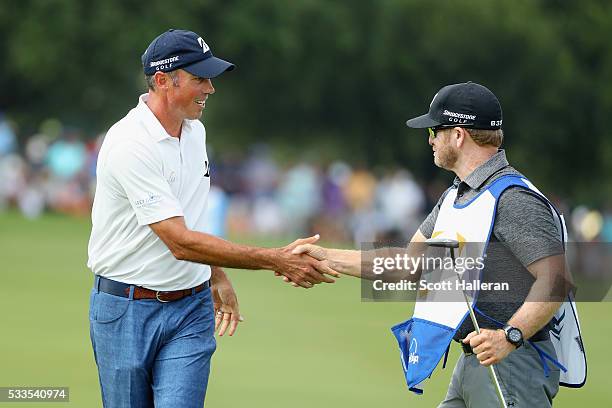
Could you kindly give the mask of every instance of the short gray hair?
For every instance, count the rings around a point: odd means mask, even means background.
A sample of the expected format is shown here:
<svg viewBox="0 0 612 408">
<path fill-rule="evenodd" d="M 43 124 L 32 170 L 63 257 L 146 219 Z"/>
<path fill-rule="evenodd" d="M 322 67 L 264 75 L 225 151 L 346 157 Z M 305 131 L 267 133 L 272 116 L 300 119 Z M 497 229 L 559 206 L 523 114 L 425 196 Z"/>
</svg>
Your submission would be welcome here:
<svg viewBox="0 0 612 408">
<path fill-rule="evenodd" d="M 145 79 L 148 89 L 148 90 L 155 91 L 155 85 L 154 74 L 152 75 L 145 75 Z M 167 72 L 167 73 L 172 79 L 173 85 L 178 88 L 178 74 L 176 70 L 172 71 Z"/>
</svg>

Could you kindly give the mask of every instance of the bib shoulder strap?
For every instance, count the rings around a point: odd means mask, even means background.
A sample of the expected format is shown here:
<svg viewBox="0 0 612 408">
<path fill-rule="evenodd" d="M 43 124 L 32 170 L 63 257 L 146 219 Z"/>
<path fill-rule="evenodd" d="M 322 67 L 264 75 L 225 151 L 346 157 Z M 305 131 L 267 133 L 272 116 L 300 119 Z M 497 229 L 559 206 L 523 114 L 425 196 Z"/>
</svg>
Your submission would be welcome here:
<svg viewBox="0 0 612 408">
<path fill-rule="evenodd" d="M 511 174 L 509 175 L 502 176 L 492 182 L 486 189 L 494 196 L 497 202 L 504 191 L 511 187 L 522 187 L 532 194 L 532 195 L 540 200 L 550 208 L 558 228 L 563 245 L 565 247 L 567 240 L 567 231 L 564 218 L 561 214 L 548 198 L 527 179 L 520 175 Z"/>
<path fill-rule="evenodd" d="M 496 201 L 507 188 L 514 186 L 518 186 L 530 189 L 529 185 L 526 183 L 524 178 L 519 175 L 510 174 L 508 175 L 502 176 L 493 181 L 486 189 L 495 197 Z"/>
</svg>

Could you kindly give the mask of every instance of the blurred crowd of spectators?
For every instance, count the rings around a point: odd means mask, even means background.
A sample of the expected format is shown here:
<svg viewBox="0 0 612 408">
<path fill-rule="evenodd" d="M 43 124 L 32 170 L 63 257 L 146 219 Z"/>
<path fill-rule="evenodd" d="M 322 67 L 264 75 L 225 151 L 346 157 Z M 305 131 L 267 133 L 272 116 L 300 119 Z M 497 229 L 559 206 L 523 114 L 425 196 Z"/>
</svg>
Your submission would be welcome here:
<svg viewBox="0 0 612 408">
<path fill-rule="evenodd" d="M 95 185 L 95 165 L 101 137 L 85 143 L 85 137 L 78 129 L 64 128 L 57 122 L 50 121 L 43 132 L 34 134 L 18 145 L 15 133 L 6 118 L 0 118 L 0 209 L 15 205 L 27 218 L 37 218 L 46 210 L 84 216 L 89 214 L 91 207 L 91 199 Z"/>
<path fill-rule="evenodd" d="M 324 166 L 305 161 L 299 161 L 283 167 L 274 158 L 266 145 L 255 145 L 245 154 L 224 155 L 213 159 L 213 182 L 222 189 L 228 199 L 228 228 L 233 232 L 291 236 L 318 233 L 328 240 L 362 242 L 372 242 L 376 240 L 399 241 L 406 240 L 416 231 L 428 205 L 445 187 L 441 185 L 431 194 L 405 169 L 388 169 L 376 175 L 364 168 L 355 168 L 344 162 L 337 161 Z"/>
<path fill-rule="evenodd" d="M 211 232 L 221 235 L 247 234 L 290 237 L 319 232 L 328 241 L 352 242 L 357 245 L 363 242 L 384 241 L 397 243 L 408 241 L 447 185 L 440 182 L 422 183 L 405 168 L 371 169 L 353 166 L 342 161 L 324 164 L 301 161 L 286 164 L 275 160 L 272 150 L 267 145 L 254 145 L 242 152 L 216 155 L 209 151 L 212 160 L 211 179 L 213 183 L 209 205 Z M 46 210 L 88 217 L 95 188 L 95 171 L 97 154 L 104 135 L 92 139 L 85 137 L 80 130 L 63 127 L 59 122 L 50 121 L 42 126 L 40 132 L 18 143 L 15 132 L 7 119 L 0 114 L 0 210 L 16 206 L 27 218 L 36 218 Z M 568 222 L 573 240 L 612 242 L 612 210 L 603 212 L 582 206 L 571 208 L 561 200 L 554 200 L 564 213 L 571 215 Z"/>
</svg>

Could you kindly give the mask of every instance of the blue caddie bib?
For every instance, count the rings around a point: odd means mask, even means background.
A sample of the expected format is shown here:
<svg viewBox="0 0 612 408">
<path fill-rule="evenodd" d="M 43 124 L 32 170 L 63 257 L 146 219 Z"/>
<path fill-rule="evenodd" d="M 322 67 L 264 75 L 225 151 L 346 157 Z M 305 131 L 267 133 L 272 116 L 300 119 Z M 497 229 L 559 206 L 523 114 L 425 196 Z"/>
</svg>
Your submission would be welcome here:
<svg viewBox="0 0 612 408">
<path fill-rule="evenodd" d="M 469 313 L 465 300 L 449 301 L 441 301 L 442 292 L 434 290 L 427 290 L 417 296 L 412 318 L 391 328 L 398 342 L 404 375 L 409 389 L 418 394 L 422 393 L 421 385 L 433 372 L 443 356 L 447 356 L 450 344 L 455 334 Z M 472 258 L 484 257 L 492 231 L 498 200 L 502 193 L 510 187 L 517 186 L 533 191 L 550 206 L 555 218 L 562 240 L 566 242 L 567 236 L 563 217 L 538 189 L 526 179 L 517 175 L 507 175 L 496 179 L 467 204 L 455 205 L 456 188 L 449 190 L 441 206 L 432 237 L 447 238 L 459 241 L 460 245 L 456 260 Z M 529 343 L 538 351 L 544 371 L 548 375 L 548 362 L 557 365 L 561 370 L 560 385 L 572 387 L 581 387 L 586 382 L 586 357 L 581 336 L 576 306 L 571 293 L 552 319 L 551 337 L 557 356 L 550 356 L 532 342 Z M 463 278 L 453 270 L 439 270 L 425 273 L 420 279 L 430 279 L 452 285 Z M 505 324 L 485 315 L 476 308 L 478 289 L 469 291 L 469 299 L 476 311 L 501 327 Z M 472 270 L 465 273 L 471 274 L 470 279 L 481 279 L 482 270 L 476 271 Z M 461 243 L 471 243 L 462 247 Z"/>
</svg>

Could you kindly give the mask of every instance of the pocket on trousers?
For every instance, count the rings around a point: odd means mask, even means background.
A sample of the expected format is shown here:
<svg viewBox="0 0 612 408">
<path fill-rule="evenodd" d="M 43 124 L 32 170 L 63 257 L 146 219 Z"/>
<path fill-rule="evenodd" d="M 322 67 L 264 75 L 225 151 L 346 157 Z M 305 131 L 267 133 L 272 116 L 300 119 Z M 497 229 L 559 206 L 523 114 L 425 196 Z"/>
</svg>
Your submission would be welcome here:
<svg viewBox="0 0 612 408">
<path fill-rule="evenodd" d="M 115 322 L 122 318 L 126 313 L 130 303 L 130 299 L 112 295 L 102 292 L 92 294 L 90 313 L 90 320 L 97 323 L 104 324 Z"/>
</svg>

